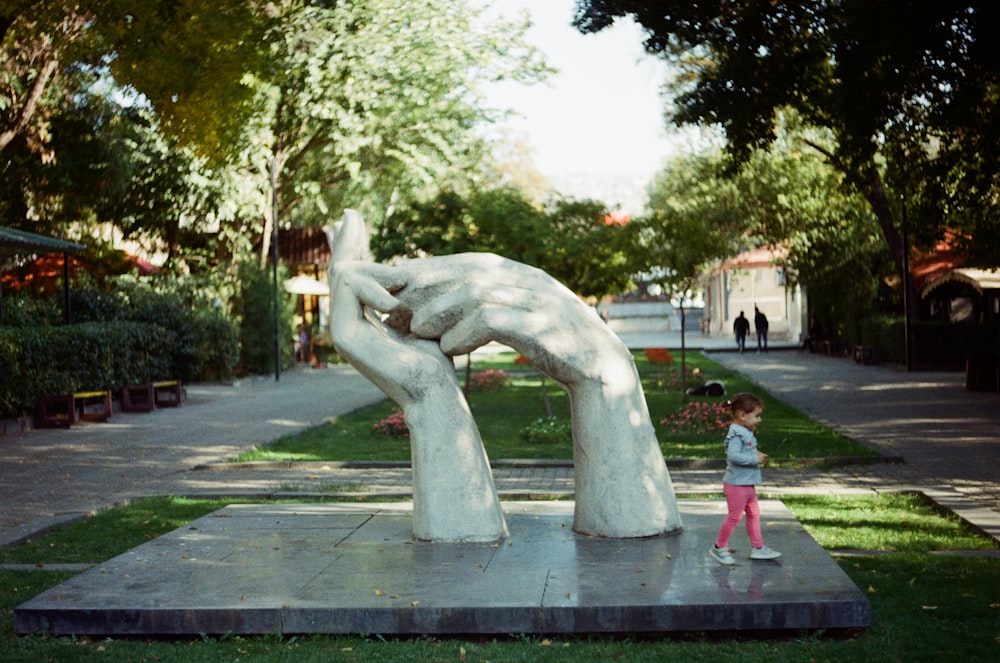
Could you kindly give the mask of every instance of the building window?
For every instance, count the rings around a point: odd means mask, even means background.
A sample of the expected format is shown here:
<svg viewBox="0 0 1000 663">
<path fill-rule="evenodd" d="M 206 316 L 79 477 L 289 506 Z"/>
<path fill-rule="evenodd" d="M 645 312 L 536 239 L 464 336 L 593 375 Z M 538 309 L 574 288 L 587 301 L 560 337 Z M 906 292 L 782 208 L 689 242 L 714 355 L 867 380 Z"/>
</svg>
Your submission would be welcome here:
<svg viewBox="0 0 1000 663">
<path fill-rule="evenodd" d="M 785 269 L 782 267 L 778 267 L 776 270 L 776 282 L 777 286 L 784 287 L 786 284 L 786 278 Z"/>
</svg>

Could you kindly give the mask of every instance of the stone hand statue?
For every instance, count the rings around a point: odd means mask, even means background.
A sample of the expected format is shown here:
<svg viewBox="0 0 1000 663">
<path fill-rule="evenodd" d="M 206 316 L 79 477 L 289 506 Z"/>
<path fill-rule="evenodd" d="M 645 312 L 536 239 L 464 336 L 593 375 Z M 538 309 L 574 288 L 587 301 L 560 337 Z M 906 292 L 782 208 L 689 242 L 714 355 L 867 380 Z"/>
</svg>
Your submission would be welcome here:
<svg viewBox="0 0 1000 663">
<path fill-rule="evenodd" d="M 385 311 L 398 306 L 385 289 L 361 272 L 344 267 L 367 254 L 368 237 L 360 217 L 349 211 L 336 234 L 331 264 L 332 284 L 331 330 L 338 352 L 401 407 L 410 432 L 413 481 L 413 529 L 415 538 L 440 541 L 493 541 L 506 537 L 508 532 L 481 437 L 457 380 L 452 361 L 442 353 L 437 343 L 397 332 L 368 310 Z"/>
<path fill-rule="evenodd" d="M 514 348 L 568 392 L 571 403 L 575 474 L 575 510 L 573 527 L 577 532 L 615 538 L 649 536 L 680 529 L 681 523 L 670 479 L 656 438 L 632 356 L 625 346 L 590 307 L 564 286 L 541 270 L 485 252 L 413 259 L 389 266 L 370 262 L 364 252 L 355 248 L 350 260 L 337 258 L 335 249 L 334 308 L 340 306 L 336 296 L 342 280 L 365 284 L 364 304 L 386 315 L 385 322 L 401 339 L 433 341 L 447 357 L 467 353 L 493 340 Z M 358 214 L 347 211 L 338 238 L 366 237 L 363 221 Z M 333 314 L 334 342 L 344 332 Z M 375 325 L 372 321 L 354 315 L 354 323 Z"/>
</svg>

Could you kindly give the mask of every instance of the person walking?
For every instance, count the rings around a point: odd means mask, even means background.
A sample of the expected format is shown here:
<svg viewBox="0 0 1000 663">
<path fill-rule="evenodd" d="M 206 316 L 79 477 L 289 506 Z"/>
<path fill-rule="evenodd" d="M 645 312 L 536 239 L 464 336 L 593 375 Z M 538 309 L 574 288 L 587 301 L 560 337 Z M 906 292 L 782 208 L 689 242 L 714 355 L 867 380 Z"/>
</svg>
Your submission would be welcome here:
<svg viewBox="0 0 1000 663">
<path fill-rule="evenodd" d="M 745 348 L 746 336 L 749 334 L 750 324 L 743 311 L 741 311 L 738 317 L 735 319 L 733 327 L 736 338 L 737 345 L 741 354 Z"/>
<path fill-rule="evenodd" d="M 770 560 L 781 557 L 781 553 L 764 546 L 761 531 L 759 506 L 755 486 L 762 483 L 760 467 L 768 461 L 768 455 L 758 450 L 755 431 L 762 418 L 763 403 L 756 395 L 744 392 L 736 395 L 728 403 L 733 419 L 724 442 L 726 451 L 727 468 L 723 478 L 723 486 L 727 504 L 728 515 L 721 525 L 714 544 L 708 554 L 722 565 L 734 565 L 735 560 L 729 547 L 730 538 L 742 518 L 746 515 L 746 527 L 752 547 L 750 560 Z"/>
<path fill-rule="evenodd" d="M 757 340 L 757 350 L 759 354 L 763 348 L 764 353 L 768 351 L 767 342 L 768 326 L 769 326 L 767 318 L 764 313 L 763 314 L 756 305 L 754 308 L 754 327 Z"/>
<path fill-rule="evenodd" d="M 807 334 L 803 340 L 802 351 L 818 352 L 818 343 L 824 339 L 822 326 L 815 316 L 811 315 Z"/>
</svg>

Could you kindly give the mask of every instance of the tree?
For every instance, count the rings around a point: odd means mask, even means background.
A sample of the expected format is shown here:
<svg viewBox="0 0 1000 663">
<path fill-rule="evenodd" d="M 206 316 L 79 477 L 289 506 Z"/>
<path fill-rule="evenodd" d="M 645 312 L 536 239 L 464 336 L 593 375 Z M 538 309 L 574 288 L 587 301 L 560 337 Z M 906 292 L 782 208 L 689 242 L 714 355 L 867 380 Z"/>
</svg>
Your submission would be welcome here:
<svg viewBox="0 0 1000 663">
<path fill-rule="evenodd" d="M 481 251 L 490 252 L 539 268 L 556 278 L 581 297 L 597 297 L 627 289 L 635 272 L 631 261 L 632 253 L 628 243 L 632 235 L 624 228 L 606 222 L 609 212 L 603 203 L 590 200 L 554 200 L 544 209 L 528 199 L 519 189 L 503 188 L 472 192 L 466 198 L 454 192 L 442 192 L 431 201 L 414 203 L 398 211 L 372 235 L 371 249 L 376 260 Z"/>
<path fill-rule="evenodd" d="M 582 32 L 600 31 L 619 16 L 632 15 L 647 31 L 646 49 L 667 56 L 679 69 L 674 122 L 718 124 L 726 131 L 729 153 L 737 165 L 744 165 L 754 149 L 766 147 L 774 140 L 775 113 L 793 107 L 808 124 L 829 129 L 836 140 L 831 150 L 821 150 L 867 200 L 875 215 L 900 277 L 903 273 L 904 249 L 899 228 L 900 211 L 910 190 L 927 186 L 947 198 L 936 205 L 939 215 L 924 222 L 938 229 L 942 224 L 966 226 L 961 217 L 971 213 L 977 220 L 972 229 L 989 228 L 988 237 L 997 237 L 994 199 L 1000 167 L 1000 148 L 995 139 L 1000 121 L 1000 46 L 995 37 L 1000 21 L 1000 5 L 987 0 L 947 3 L 919 0 L 901 3 L 814 0 L 797 4 L 758 1 L 694 3 L 677 0 L 655 3 L 632 0 L 577 0 L 575 23 Z M 962 193 L 962 181 L 989 195 L 979 202 Z M 948 201 L 964 205 L 948 214 Z"/>
<path fill-rule="evenodd" d="M 899 294 L 885 285 L 896 282 L 891 257 L 887 254 L 879 225 L 866 200 L 852 188 L 843 186 L 844 175 L 828 163 L 811 145 L 833 143 L 828 132 L 794 126 L 796 122 L 786 119 L 779 124 L 776 139 L 768 150 L 755 150 L 738 176 L 731 180 L 739 200 L 739 216 L 745 221 L 752 246 L 775 245 L 787 249 L 785 271 L 790 283 L 800 283 L 808 291 L 810 310 L 822 321 L 827 332 L 847 342 L 857 337 L 859 321 L 875 312 L 891 312 L 899 309 Z M 724 165 L 720 160 L 716 167 L 720 177 L 724 176 Z"/>
<path fill-rule="evenodd" d="M 133 177 L 130 182 L 116 181 L 119 209 L 107 209 L 124 230 L 161 237 L 168 248 L 176 247 L 193 219 L 208 218 L 233 236 L 246 233 L 265 238 L 262 249 L 266 255 L 272 227 L 326 223 L 331 210 L 357 206 L 376 222 L 395 201 L 409 198 L 432 183 L 456 180 L 460 173 L 474 173 L 485 148 L 473 129 L 498 114 L 485 107 L 477 86 L 493 79 L 533 81 L 548 72 L 536 51 L 523 43 L 524 22 L 489 21 L 469 4 L 379 0 L 336 2 L 329 0 L 187 0 L 150 3 L 143 0 L 95 0 L 83 3 L 14 0 L 0 9 L 0 133 L 19 142 L 15 161 L 20 189 L 3 213 L 28 217 L 38 163 L 98 161 L 132 145 L 132 155 L 101 164 L 91 171 Z M 50 132 L 58 115 L 101 106 L 89 96 L 128 98 L 133 108 L 91 113 L 95 153 L 57 155 L 55 147 L 78 148 L 80 141 L 54 140 Z M 172 191 L 169 205 L 159 192 Z M 75 203 L 65 195 L 52 202 Z M 258 203 L 247 215 L 255 191 Z"/>
<path fill-rule="evenodd" d="M 14 0 L 0 6 L 0 145 L 4 195 L 0 207 L 5 223 L 44 232 L 66 232 L 57 228 L 72 223 L 77 233 L 90 234 L 93 224 L 110 223 L 128 234 L 156 243 L 161 240 L 172 256 L 191 237 L 192 219 L 216 221 L 239 213 L 244 202 L 239 195 L 223 203 L 219 183 L 234 181 L 227 173 L 207 171 L 206 156 L 222 155 L 220 145 L 245 124 L 249 88 L 242 83 L 245 73 L 258 69 L 265 55 L 259 47 L 265 26 L 275 16 L 264 9 L 274 6 L 255 0 L 188 0 L 150 3 L 143 0 L 91 0 L 87 2 Z"/>
<path fill-rule="evenodd" d="M 0 110 L 0 151 L 5 150 L 17 136 L 23 137 L 32 152 L 44 153 L 48 135 L 45 109 L 48 104 L 58 99 L 58 93 L 52 93 L 52 81 L 56 78 L 62 59 L 84 32 L 90 14 L 72 2 L 46 2 L 34 0 L 16 0 L 7 3 L 0 12 Z"/>
<path fill-rule="evenodd" d="M 646 262 L 652 271 L 659 260 L 669 268 L 661 284 L 668 292 L 677 293 L 688 284 L 670 279 L 694 265 L 689 273 L 697 273 L 697 265 L 688 258 L 718 251 L 720 246 L 704 246 L 702 233 L 714 233 L 723 244 L 722 258 L 758 246 L 781 246 L 786 252 L 783 263 L 789 284 L 798 283 L 806 288 L 811 306 L 829 331 L 844 339 L 854 338 L 859 320 L 871 314 L 874 309 L 888 310 L 899 301 L 891 297 L 885 284 L 892 281 L 893 268 L 883 246 L 877 222 L 861 195 L 842 187 L 843 176 L 806 143 L 822 144 L 831 140 L 824 132 L 797 127 L 793 120 L 786 118 L 769 150 L 755 150 L 740 173 L 729 173 L 723 153 L 712 150 L 673 159 L 656 178 L 651 191 L 651 216 L 642 222 L 647 227 L 643 244 L 658 249 Z"/>
<path fill-rule="evenodd" d="M 692 155 L 674 161 L 658 174 L 650 188 L 649 214 L 635 222 L 642 254 L 641 271 L 673 298 L 678 299 L 681 315 L 681 389 L 686 394 L 686 369 L 685 302 L 700 285 L 706 265 L 733 253 L 744 233 L 739 222 L 740 218 L 728 204 L 734 201 L 732 184 L 721 181 L 716 175 L 712 159 Z"/>
<path fill-rule="evenodd" d="M 64 100 L 59 88 L 60 79 L 74 74 L 73 66 L 108 70 L 120 85 L 133 89 L 149 103 L 164 123 L 187 143 L 202 147 L 207 155 L 219 149 L 245 121 L 250 95 L 242 80 L 245 74 L 262 66 L 266 55 L 259 47 L 263 33 L 274 19 L 273 4 L 255 0 L 188 0 L 150 3 L 145 0 L 8 0 L 0 12 L 0 152 L 19 134 L 42 150 L 48 139 L 46 121 Z"/>
<path fill-rule="evenodd" d="M 242 138 L 252 167 L 266 177 L 271 205 L 263 228 L 265 256 L 271 231 L 294 213 L 300 217 L 298 224 L 325 223 L 332 208 L 357 207 L 376 224 L 386 212 L 394 195 L 410 196 L 409 192 L 471 165 L 480 154 L 481 142 L 472 130 L 492 117 L 477 90 L 482 81 L 493 78 L 532 81 L 545 72 L 534 50 L 522 43 L 525 24 L 488 23 L 466 3 L 443 4 L 429 0 L 359 0 L 355 2 L 320 2 L 291 7 L 269 33 L 271 66 L 252 80 L 258 112 Z"/>
<path fill-rule="evenodd" d="M 609 211 L 604 203 L 593 200 L 560 199 L 549 202 L 547 209 L 547 224 L 543 268 L 551 275 L 560 280 L 579 295 L 598 299 L 605 295 L 629 290 L 632 286 L 632 279 L 636 272 L 631 241 L 635 234 L 626 230 L 627 226 L 612 221 Z"/>
</svg>

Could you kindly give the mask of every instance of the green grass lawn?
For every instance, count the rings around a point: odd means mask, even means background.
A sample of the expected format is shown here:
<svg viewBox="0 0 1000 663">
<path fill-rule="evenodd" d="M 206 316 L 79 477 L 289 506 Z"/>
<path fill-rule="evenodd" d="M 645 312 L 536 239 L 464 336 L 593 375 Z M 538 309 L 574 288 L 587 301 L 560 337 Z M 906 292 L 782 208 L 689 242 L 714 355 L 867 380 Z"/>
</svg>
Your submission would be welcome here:
<svg viewBox="0 0 1000 663">
<path fill-rule="evenodd" d="M 546 415 L 541 376 L 529 367 L 514 363 L 515 353 L 501 353 L 473 363 L 473 373 L 502 369 L 510 378 L 509 385 L 493 393 L 471 392 L 468 399 L 490 459 L 572 459 L 572 446 L 569 440 L 542 444 L 525 442 L 520 431 Z M 374 431 L 374 425 L 389 416 L 396 405 L 386 402 L 339 417 L 328 423 L 277 440 L 267 446 L 244 453 L 236 461 L 410 460 L 408 439 L 389 437 Z M 722 380 L 729 395 L 751 390 L 765 401 L 764 418 L 757 432 L 761 447 L 775 460 L 825 457 L 875 455 L 872 450 L 829 430 L 792 408 L 774 399 L 738 373 L 726 369 L 700 353 L 688 353 L 688 369 L 698 369 L 706 380 Z M 673 426 L 660 421 L 702 408 L 718 406 L 727 397 L 685 397 L 678 387 L 679 355 L 672 364 L 653 364 L 641 353 L 636 353 L 636 363 L 643 381 L 644 392 L 664 455 L 669 458 L 722 458 L 723 429 L 708 430 L 693 424 Z M 564 420 L 569 418 L 568 395 L 550 380 L 546 380 L 546 390 L 554 415 Z M 464 369 L 458 373 L 464 379 Z"/>
<path fill-rule="evenodd" d="M 12 632 L 11 612 L 17 605 L 73 575 L 69 572 L 0 570 L 0 661 L 202 662 L 235 661 L 459 661 L 495 663 L 529 661 L 739 661 L 750 662 L 993 661 L 1000 641 L 1000 559 L 984 557 L 960 557 L 931 554 L 932 549 L 979 550 L 995 548 L 992 541 L 968 529 L 955 516 L 941 513 L 920 496 L 887 494 L 874 497 L 787 497 L 783 499 L 813 536 L 829 549 L 877 549 L 885 553 L 838 557 L 839 563 L 871 600 L 873 626 L 864 632 L 777 634 L 739 637 L 699 634 L 676 636 L 616 637 L 583 636 L 385 639 L 373 636 L 238 637 L 174 639 L 57 637 L 48 635 L 17 636 Z M 84 521 L 60 528 L 22 545 L 0 550 L 0 561 L 7 563 L 67 562 L 98 563 L 232 502 L 153 497 L 122 508 L 108 510 Z"/>
</svg>

